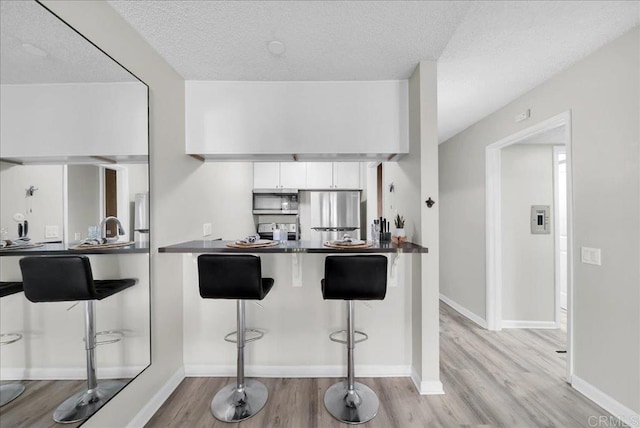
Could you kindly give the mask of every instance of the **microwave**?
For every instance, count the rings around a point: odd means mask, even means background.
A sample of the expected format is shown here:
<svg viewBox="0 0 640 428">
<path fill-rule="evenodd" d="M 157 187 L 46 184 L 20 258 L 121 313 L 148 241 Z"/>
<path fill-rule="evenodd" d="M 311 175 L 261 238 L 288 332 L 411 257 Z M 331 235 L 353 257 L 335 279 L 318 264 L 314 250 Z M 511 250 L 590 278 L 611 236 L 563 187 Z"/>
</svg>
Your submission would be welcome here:
<svg viewBox="0 0 640 428">
<path fill-rule="evenodd" d="M 253 214 L 265 215 L 298 214 L 298 210 L 299 198 L 298 189 L 253 189 Z"/>
</svg>

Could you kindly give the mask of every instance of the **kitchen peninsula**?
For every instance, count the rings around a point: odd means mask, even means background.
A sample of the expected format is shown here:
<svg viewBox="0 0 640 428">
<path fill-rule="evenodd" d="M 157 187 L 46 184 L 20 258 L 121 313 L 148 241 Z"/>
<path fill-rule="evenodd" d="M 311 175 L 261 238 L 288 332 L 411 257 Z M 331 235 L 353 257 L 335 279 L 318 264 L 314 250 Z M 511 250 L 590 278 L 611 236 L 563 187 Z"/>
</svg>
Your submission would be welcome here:
<svg viewBox="0 0 640 428">
<path fill-rule="evenodd" d="M 364 248 L 356 248 L 355 249 L 326 247 L 321 241 L 285 241 L 275 246 L 255 248 L 239 248 L 229 247 L 227 244 L 234 241 L 210 240 L 194 240 L 159 248 L 159 253 L 247 253 L 251 254 L 258 253 L 351 253 L 383 254 L 394 253 L 427 253 L 429 249 L 413 243 L 407 242 L 401 244 L 387 243 L 380 243 Z"/>
<path fill-rule="evenodd" d="M 149 253 L 149 243 L 136 242 L 126 246 L 112 247 L 103 247 L 97 246 L 90 248 L 82 249 L 74 248 L 75 244 L 68 245 L 61 243 L 44 243 L 22 248 L 18 247 L 15 248 L 7 247 L 0 249 L 0 257 L 5 256 L 24 256 L 47 255 L 84 255 L 107 254 L 124 254 Z"/>
<path fill-rule="evenodd" d="M 342 329 L 347 324 L 343 301 L 323 300 L 321 290 L 325 258 L 328 254 L 381 254 L 388 257 L 387 293 L 384 300 L 356 302 L 356 328 L 369 333 L 369 341 L 357 344 L 356 371 L 358 377 L 412 376 L 412 358 L 414 347 L 422 345 L 414 342 L 412 316 L 415 300 L 412 285 L 415 266 L 429 249 L 413 243 L 396 244 L 384 243 L 367 248 L 341 249 L 325 247 L 322 241 L 288 241 L 266 248 L 231 248 L 226 245 L 234 241 L 214 240 L 195 240 L 158 248 L 163 260 L 181 256 L 183 269 L 183 282 L 174 286 L 182 287 L 183 299 L 183 338 L 185 372 L 186 376 L 235 376 L 235 347 L 224 341 L 224 336 L 236 327 L 235 303 L 223 300 L 202 299 L 199 294 L 196 257 L 201 254 L 255 254 L 261 257 L 262 276 L 274 278 L 274 285 L 268 296 L 258 304 L 248 303 L 246 307 L 247 327 L 260 329 L 266 332 L 264 339 L 247 345 L 246 376 L 265 377 L 338 377 L 347 373 L 343 350 L 327 336 L 333 331 Z"/>
</svg>

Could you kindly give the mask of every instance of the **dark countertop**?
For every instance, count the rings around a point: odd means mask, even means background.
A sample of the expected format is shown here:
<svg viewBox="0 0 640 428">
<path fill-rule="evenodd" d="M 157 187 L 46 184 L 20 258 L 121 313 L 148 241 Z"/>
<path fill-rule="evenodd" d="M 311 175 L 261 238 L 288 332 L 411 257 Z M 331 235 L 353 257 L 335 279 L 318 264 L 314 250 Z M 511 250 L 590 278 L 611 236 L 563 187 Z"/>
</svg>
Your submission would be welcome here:
<svg viewBox="0 0 640 428">
<path fill-rule="evenodd" d="M 235 248 L 227 247 L 226 244 L 233 241 L 209 240 L 195 240 L 180 243 L 159 248 L 159 253 L 269 253 L 376 253 L 427 253 L 428 249 L 419 245 L 407 242 L 399 245 L 392 243 L 382 243 L 379 245 L 366 248 L 346 249 L 341 249 L 325 247 L 321 241 L 287 241 L 286 243 L 271 247 L 253 248 Z"/>
<path fill-rule="evenodd" d="M 78 243 L 65 244 L 61 243 L 45 243 L 43 246 L 30 248 L 18 249 L 0 249 L 0 256 L 17 256 L 50 255 L 93 254 L 119 254 L 142 253 L 149 253 L 149 243 L 137 243 L 127 246 L 114 248 L 110 248 L 78 250 L 69 249 Z"/>
</svg>

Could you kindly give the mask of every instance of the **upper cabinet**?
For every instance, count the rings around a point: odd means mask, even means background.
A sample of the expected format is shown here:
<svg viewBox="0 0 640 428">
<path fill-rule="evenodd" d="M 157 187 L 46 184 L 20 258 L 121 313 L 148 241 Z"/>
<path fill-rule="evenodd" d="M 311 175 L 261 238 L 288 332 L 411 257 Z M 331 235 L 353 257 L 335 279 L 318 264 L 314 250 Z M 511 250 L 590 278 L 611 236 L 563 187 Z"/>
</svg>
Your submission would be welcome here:
<svg viewBox="0 0 640 428">
<path fill-rule="evenodd" d="M 399 154 L 408 154 L 408 90 L 406 81 L 342 82 L 241 82 L 187 81 L 185 85 L 186 121 L 186 153 L 206 159 L 300 160 L 305 161 L 334 159 L 344 161 L 390 160 Z"/>
<path fill-rule="evenodd" d="M 273 189 L 284 188 L 297 189 L 304 188 L 306 184 L 306 164 L 295 162 L 256 162 L 254 165 L 254 188 L 259 189 Z"/>
<path fill-rule="evenodd" d="M 327 189 L 333 187 L 333 162 L 307 162 L 307 170 L 306 183 L 308 189 Z"/>
<path fill-rule="evenodd" d="M 361 188 L 360 175 L 360 164 L 356 162 L 333 162 L 333 184 L 334 188 L 351 189 L 357 189 Z"/>
<path fill-rule="evenodd" d="M 305 163 L 297 162 L 282 162 L 280 165 L 280 183 L 282 188 L 290 188 L 297 189 L 304 188 L 306 184 L 307 165 Z"/>
<path fill-rule="evenodd" d="M 303 189 L 361 189 L 360 174 L 360 163 L 356 162 L 254 162 L 254 189 L 276 189 L 280 188 Z"/>
</svg>

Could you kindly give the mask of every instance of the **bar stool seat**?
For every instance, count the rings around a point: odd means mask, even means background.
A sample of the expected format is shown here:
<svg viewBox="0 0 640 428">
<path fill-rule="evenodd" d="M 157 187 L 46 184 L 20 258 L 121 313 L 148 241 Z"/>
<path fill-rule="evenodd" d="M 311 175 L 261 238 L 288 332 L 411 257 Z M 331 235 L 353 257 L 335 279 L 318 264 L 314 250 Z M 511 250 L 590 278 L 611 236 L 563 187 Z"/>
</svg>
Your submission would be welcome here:
<svg viewBox="0 0 640 428">
<path fill-rule="evenodd" d="M 54 412 L 53 419 L 59 423 L 71 423 L 86 420 L 126 385 L 124 381 L 106 381 L 98 382 L 96 372 L 95 350 L 96 346 L 95 317 L 95 301 L 102 300 L 134 285 L 138 281 L 132 278 L 122 279 L 94 280 L 89 259 L 85 256 L 45 256 L 25 257 L 20 260 L 25 296 L 32 302 L 66 302 L 85 301 L 85 345 L 87 364 L 87 389 L 79 392 L 65 400 Z"/>
<path fill-rule="evenodd" d="M 268 396 L 268 390 L 264 384 L 254 379 L 245 379 L 244 372 L 244 350 L 246 342 L 261 338 L 263 333 L 245 327 L 245 300 L 263 300 L 274 285 L 273 278 L 261 278 L 261 262 L 259 257 L 250 255 L 212 255 L 207 254 L 198 256 L 198 265 L 199 287 L 201 297 L 207 299 L 237 299 L 237 341 L 237 369 L 236 382 L 227 385 L 217 392 L 212 400 L 210 408 L 215 418 L 225 422 L 237 422 L 250 418 L 259 412 L 265 406 Z M 247 331 L 258 332 L 259 336 L 250 340 L 246 339 L 245 335 Z M 232 341 L 227 339 L 232 333 L 226 335 L 225 340 Z"/>
<path fill-rule="evenodd" d="M 2 281 L 4 282 L 0 282 L 0 298 L 8 296 L 23 291 L 23 286 L 22 282 L 6 282 Z"/>
<path fill-rule="evenodd" d="M 9 403 L 21 395 L 25 391 L 25 387 L 23 384 L 14 382 L 0 385 L 0 407 L 1 407 Z M 21 282 L 0 282 L 0 298 L 15 294 L 23 291 L 23 286 Z M 18 333 L 2 333 L 0 336 L 0 346 L 10 345 L 22 339 L 22 334 Z"/>
<path fill-rule="evenodd" d="M 367 422 L 375 417 L 379 408 L 379 400 L 373 390 L 364 384 L 355 381 L 354 368 L 354 352 L 355 344 L 367 339 L 367 335 L 362 332 L 356 332 L 354 326 L 354 300 L 383 300 L 386 294 L 387 284 L 387 257 L 378 255 L 358 255 L 354 256 L 328 256 L 325 260 L 325 278 L 321 280 L 323 299 L 328 300 L 345 300 L 347 311 L 347 341 L 341 341 L 334 338 L 336 331 L 330 335 L 330 340 L 347 344 L 347 379 L 337 383 L 328 388 L 324 397 L 324 403 L 327 410 L 335 419 L 348 424 L 359 424 Z M 364 339 L 358 340 L 354 339 L 356 333 L 363 335 Z"/>
</svg>

